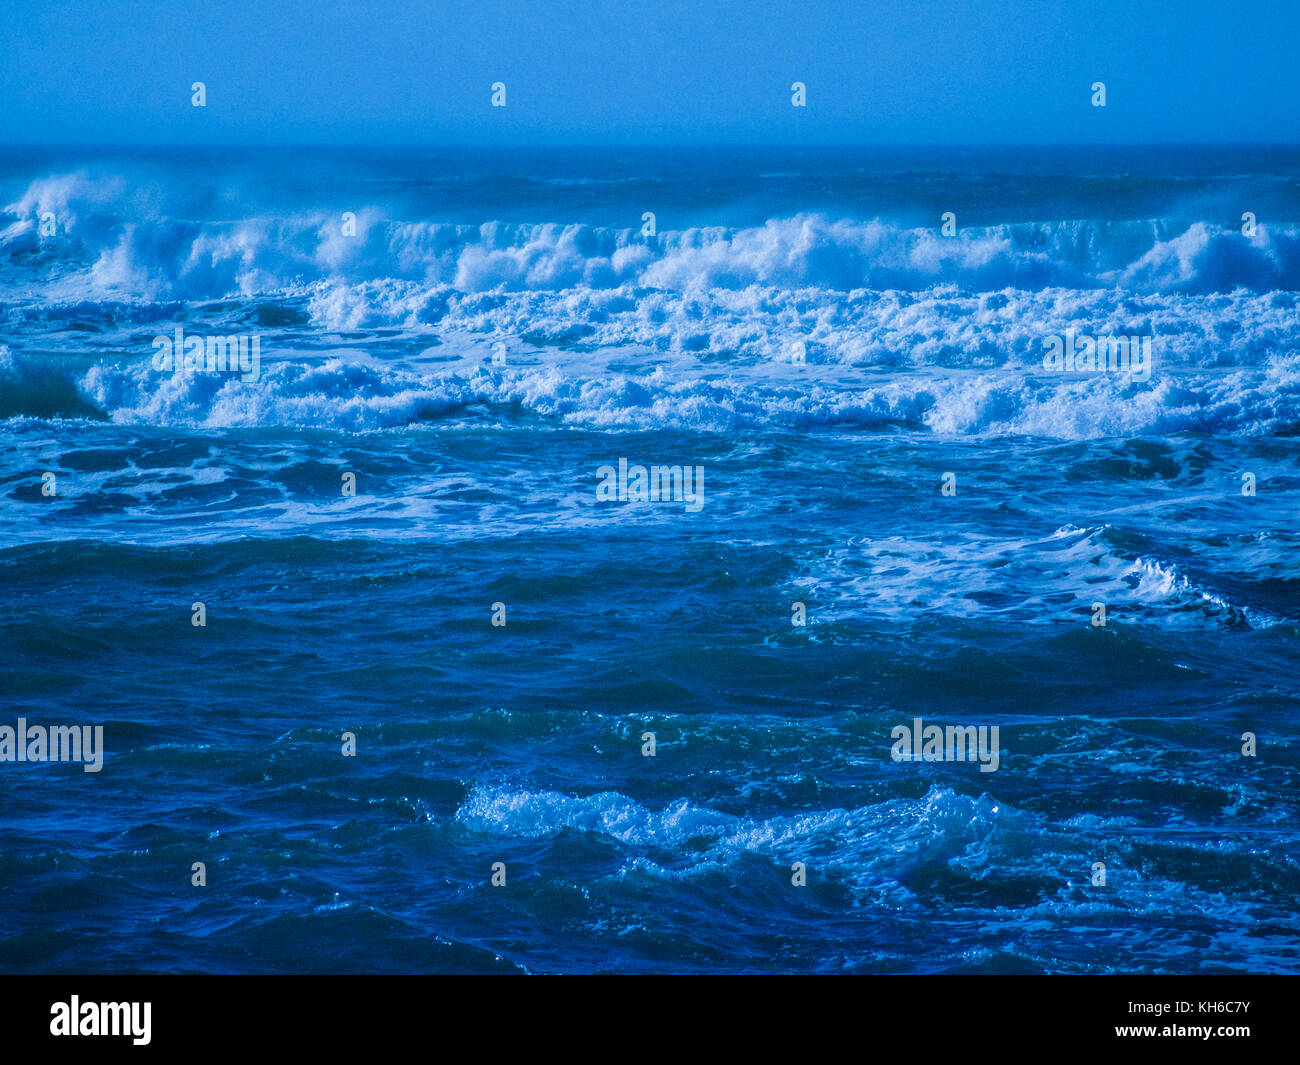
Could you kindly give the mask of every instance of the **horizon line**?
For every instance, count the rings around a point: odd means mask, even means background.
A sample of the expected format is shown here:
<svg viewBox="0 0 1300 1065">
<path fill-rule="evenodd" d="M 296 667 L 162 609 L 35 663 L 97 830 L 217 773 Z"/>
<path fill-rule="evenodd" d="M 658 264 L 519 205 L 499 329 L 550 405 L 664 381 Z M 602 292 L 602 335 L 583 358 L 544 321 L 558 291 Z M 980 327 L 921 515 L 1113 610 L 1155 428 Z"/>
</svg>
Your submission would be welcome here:
<svg viewBox="0 0 1300 1065">
<path fill-rule="evenodd" d="M 459 141 L 437 142 L 407 141 L 135 141 L 125 142 L 75 141 L 26 141 L 0 142 L 0 150 L 40 149 L 113 150 L 176 149 L 318 149 L 341 150 L 355 149 L 444 150 L 506 150 L 529 149 L 567 150 L 738 149 L 771 150 L 872 150 L 1071 149 L 1104 149 L 1281 148 L 1300 149 L 1300 138 L 1293 140 L 1047 141 L 972 141 L 966 142 L 846 141 L 791 142 L 787 141 L 665 141 L 619 142 L 597 141 L 548 142 L 536 141 L 496 142 Z"/>
</svg>

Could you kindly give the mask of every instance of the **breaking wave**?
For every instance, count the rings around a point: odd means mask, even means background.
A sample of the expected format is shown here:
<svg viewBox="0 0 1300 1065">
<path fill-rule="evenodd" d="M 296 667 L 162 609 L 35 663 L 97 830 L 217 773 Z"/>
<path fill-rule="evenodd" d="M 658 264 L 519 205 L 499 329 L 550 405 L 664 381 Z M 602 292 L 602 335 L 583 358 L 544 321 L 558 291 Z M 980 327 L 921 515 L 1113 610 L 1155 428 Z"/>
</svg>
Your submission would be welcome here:
<svg viewBox="0 0 1300 1065">
<path fill-rule="evenodd" d="M 1207 222 L 1063 220 L 964 228 L 951 237 L 877 218 L 855 219 L 804 212 L 751 227 L 699 227 L 642 236 L 640 229 L 575 224 L 490 221 L 477 225 L 393 219 L 374 206 L 355 212 L 355 234 L 345 234 L 338 216 L 321 212 L 212 221 L 170 216 L 159 192 L 116 178 L 95 178 L 83 171 L 40 178 L 4 210 L 9 220 L 0 230 L 0 252 L 6 259 L 58 258 L 64 295 L 199 299 L 272 292 L 309 281 L 402 279 L 467 292 L 639 288 L 676 292 L 756 286 L 917 291 L 948 284 L 966 292 L 1021 288 L 1116 288 L 1135 293 L 1300 290 L 1300 230 L 1286 224 L 1260 224 L 1252 234 Z M 41 234 L 41 219 L 49 214 L 57 221 L 54 233 Z"/>
</svg>

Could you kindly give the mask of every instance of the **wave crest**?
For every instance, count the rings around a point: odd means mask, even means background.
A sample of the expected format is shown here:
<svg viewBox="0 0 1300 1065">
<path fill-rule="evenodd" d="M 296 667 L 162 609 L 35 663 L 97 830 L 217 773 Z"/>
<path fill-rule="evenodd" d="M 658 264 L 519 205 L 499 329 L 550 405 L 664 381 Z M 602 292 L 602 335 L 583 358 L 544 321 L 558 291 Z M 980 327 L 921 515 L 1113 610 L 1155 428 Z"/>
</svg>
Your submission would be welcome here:
<svg viewBox="0 0 1300 1065">
<path fill-rule="evenodd" d="M 972 290 L 1117 287 L 1135 293 L 1300 290 L 1300 231 L 1261 224 L 1253 235 L 1199 221 L 1181 230 L 1162 220 L 1126 221 L 1069 220 L 961 229 L 953 238 L 875 218 L 862 220 L 806 214 L 771 219 L 761 226 L 689 228 L 642 238 L 640 231 L 580 224 L 487 222 L 477 225 L 387 218 L 377 206 L 355 212 L 355 235 L 345 235 L 338 216 L 322 212 L 199 222 L 169 215 L 158 190 L 77 172 L 41 178 L 5 209 L 11 220 L 0 232 L 0 252 L 11 258 L 57 247 L 60 263 L 76 262 L 82 294 L 128 294 L 144 298 L 213 298 L 271 292 L 309 281 L 403 279 L 453 287 L 462 292 L 608 289 L 626 285 L 677 292 L 762 285 L 847 291 L 858 289 L 918 291 L 945 284 Z M 40 219 L 49 211 L 59 220 L 56 234 L 40 236 Z"/>
</svg>

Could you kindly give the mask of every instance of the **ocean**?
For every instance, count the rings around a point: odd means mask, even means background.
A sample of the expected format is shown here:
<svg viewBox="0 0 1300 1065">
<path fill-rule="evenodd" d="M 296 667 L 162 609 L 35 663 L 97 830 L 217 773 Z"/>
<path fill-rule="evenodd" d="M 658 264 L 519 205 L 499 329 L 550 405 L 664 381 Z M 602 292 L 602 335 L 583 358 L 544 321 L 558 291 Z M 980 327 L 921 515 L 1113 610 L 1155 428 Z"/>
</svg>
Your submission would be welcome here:
<svg viewBox="0 0 1300 1065">
<path fill-rule="evenodd" d="M 0 969 L 7 972 L 1056 973 L 1300 973 L 1300 148 L 1094 149 L 0 150 Z M 19 737 L 59 725 L 103 728 L 99 767 L 41 756 Z"/>
</svg>

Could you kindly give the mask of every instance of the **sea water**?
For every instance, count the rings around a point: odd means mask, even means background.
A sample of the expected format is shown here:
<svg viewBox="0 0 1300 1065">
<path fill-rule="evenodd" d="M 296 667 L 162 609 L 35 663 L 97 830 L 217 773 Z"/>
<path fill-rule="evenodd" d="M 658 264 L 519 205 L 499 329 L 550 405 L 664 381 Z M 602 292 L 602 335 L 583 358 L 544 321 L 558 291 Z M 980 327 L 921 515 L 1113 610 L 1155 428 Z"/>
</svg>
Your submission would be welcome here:
<svg viewBox="0 0 1300 1065">
<path fill-rule="evenodd" d="M 1244 148 L 1095 150 L 70 151 L 4 149 L 0 158 L 0 727 L 103 728 L 100 771 L 49 759 L 0 760 L 0 967 L 8 971 L 1155 972 L 1300 971 L 1300 504 L 1300 151 Z"/>
</svg>

